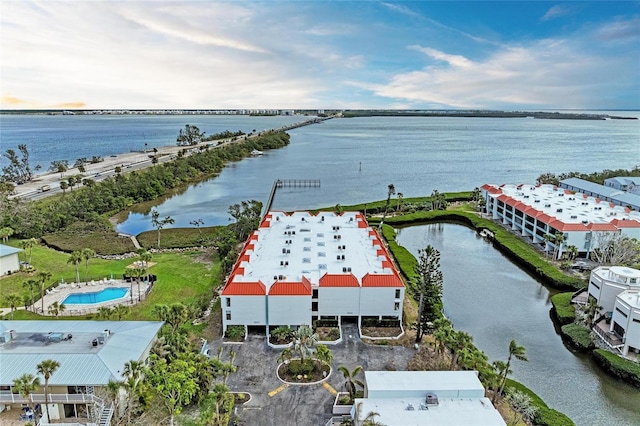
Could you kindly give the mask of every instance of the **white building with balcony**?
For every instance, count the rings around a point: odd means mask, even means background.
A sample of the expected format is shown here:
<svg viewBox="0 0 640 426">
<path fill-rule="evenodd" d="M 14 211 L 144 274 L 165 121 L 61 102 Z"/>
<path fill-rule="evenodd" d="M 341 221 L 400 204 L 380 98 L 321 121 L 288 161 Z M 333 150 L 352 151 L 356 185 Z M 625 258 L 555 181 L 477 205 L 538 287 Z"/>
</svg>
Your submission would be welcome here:
<svg viewBox="0 0 640 426">
<path fill-rule="evenodd" d="M 368 318 L 401 320 L 405 287 L 377 231 L 369 227 L 361 212 L 345 212 L 339 215 L 332 212 L 295 212 L 291 214 L 273 211 L 267 214 L 259 227 L 248 239 L 221 293 L 223 331 L 233 324 L 264 331 L 280 326 L 311 325 L 314 320 L 323 319 L 341 320 L 347 318 L 359 321 Z"/>
<path fill-rule="evenodd" d="M 43 385 L 25 399 L 13 387 L 13 381 L 26 373 L 38 376 L 37 365 L 45 360 L 55 360 L 60 364 L 49 380 L 49 393 L 47 409 L 42 411 L 45 417 L 40 424 L 58 423 L 65 418 L 76 418 L 74 424 L 109 425 L 114 407 L 102 397 L 106 394 L 105 389 L 109 381 L 122 381 L 125 363 L 132 360 L 147 361 L 151 348 L 163 324 L 161 321 L 94 321 L 33 320 L 29 321 L 0 321 L 0 411 L 13 409 L 17 414 L 23 406 L 27 405 L 32 408 L 45 403 L 44 390 Z M 40 375 L 40 381 L 44 386 L 44 378 Z"/>
<path fill-rule="evenodd" d="M 480 188 L 486 203 L 485 210 L 494 219 L 509 227 L 514 232 L 531 239 L 533 243 L 541 245 L 545 251 L 556 252 L 559 259 L 569 246 L 575 246 L 580 254 L 586 257 L 595 249 L 602 234 L 611 233 L 640 239 L 640 212 L 608 202 L 596 197 L 551 185 L 501 185 L 485 184 Z M 555 236 L 558 232 L 566 238 L 556 249 L 553 241 L 548 241 L 544 236 Z"/>
<path fill-rule="evenodd" d="M 640 271 L 629 267 L 613 266 L 602 266 L 593 270 L 590 275 L 588 291 L 590 297 L 594 297 L 605 314 L 606 320 L 599 321 L 594 327 L 594 331 L 610 346 L 620 350 L 624 356 L 631 350 L 636 352 L 640 351 Z"/>
</svg>

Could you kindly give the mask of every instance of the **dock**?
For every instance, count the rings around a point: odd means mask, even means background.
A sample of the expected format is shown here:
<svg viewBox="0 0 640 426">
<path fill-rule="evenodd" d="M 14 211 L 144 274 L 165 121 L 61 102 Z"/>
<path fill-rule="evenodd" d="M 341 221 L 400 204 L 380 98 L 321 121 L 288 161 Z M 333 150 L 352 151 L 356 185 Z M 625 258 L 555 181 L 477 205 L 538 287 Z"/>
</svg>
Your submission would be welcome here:
<svg viewBox="0 0 640 426">
<path fill-rule="evenodd" d="M 305 188 L 310 187 L 315 188 L 319 188 L 321 184 L 319 179 L 278 179 L 274 181 L 267 203 L 265 205 L 262 216 L 263 218 L 270 211 L 278 188 L 292 187 L 295 188 Z"/>
</svg>

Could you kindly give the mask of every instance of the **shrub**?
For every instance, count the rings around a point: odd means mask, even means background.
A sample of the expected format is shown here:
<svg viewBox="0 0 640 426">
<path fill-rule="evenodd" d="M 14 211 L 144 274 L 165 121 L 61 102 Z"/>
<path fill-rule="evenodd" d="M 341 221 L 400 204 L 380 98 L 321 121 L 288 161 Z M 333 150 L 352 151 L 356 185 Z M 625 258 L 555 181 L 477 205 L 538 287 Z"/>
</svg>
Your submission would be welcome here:
<svg viewBox="0 0 640 426">
<path fill-rule="evenodd" d="M 559 293 L 553 296 L 551 300 L 553 306 L 553 310 L 558 321 L 562 325 L 569 324 L 574 322 L 576 317 L 575 312 L 575 307 L 571 304 L 571 300 L 573 296 L 573 292 L 567 292 L 565 293 Z"/>
<path fill-rule="evenodd" d="M 230 325 L 229 327 L 228 325 L 225 335 L 225 337 L 231 340 L 240 340 L 244 339 L 245 335 L 245 330 L 244 326 L 236 325 Z"/>
<path fill-rule="evenodd" d="M 301 375 L 310 374 L 314 370 L 315 364 L 312 359 L 305 359 L 303 363 L 298 358 L 297 360 L 293 360 L 289 363 L 288 368 L 289 372 L 293 375 L 298 376 L 296 375 Z"/>
<path fill-rule="evenodd" d="M 591 336 L 591 331 L 583 325 L 573 323 L 562 326 L 561 329 L 563 335 L 571 346 L 583 352 L 586 352 L 596 347 Z"/>
<path fill-rule="evenodd" d="M 593 350 L 593 355 L 597 363 L 613 375 L 634 386 L 640 387 L 640 364 L 634 362 L 623 358 L 613 353 L 600 349 Z"/>
</svg>

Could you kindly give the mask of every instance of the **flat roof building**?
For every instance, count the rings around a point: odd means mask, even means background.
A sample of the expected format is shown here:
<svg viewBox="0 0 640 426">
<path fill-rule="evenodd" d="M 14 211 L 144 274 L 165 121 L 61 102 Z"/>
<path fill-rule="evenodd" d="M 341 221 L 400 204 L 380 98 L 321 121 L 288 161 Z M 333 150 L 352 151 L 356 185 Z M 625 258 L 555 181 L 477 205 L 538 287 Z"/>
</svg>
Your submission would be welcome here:
<svg viewBox="0 0 640 426">
<path fill-rule="evenodd" d="M 365 371 L 365 397 L 356 399 L 351 414 L 353 419 L 358 413 L 362 418 L 371 412 L 379 413 L 375 420 L 388 426 L 424 425 L 447 426 L 471 425 L 478 426 L 505 426 L 504 421 L 489 399 L 485 397 L 485 391 L 475 371 Z"/>
<path fill-rule="evenodd" d="M 248 239 L 221 293 L 224 331 L 230 324 L 264 329 L 268 327 L 310 325 L 317 319 L 339 319 L 349 317 L 360 320 L 364 317 L 374 317 L 380 319 L 401 319 L 404 285 L 377 231 L 369 227 L 361 212 L 345 212 L 339 215 L 332 212 L 295 212 L 291 214 L 273 211 L 267 214 L 259 227 Z"/>
<path fill-rule="evenodd" d="M 20 270 L 19 253 L 22 250 L 6 245 L 0 244 L 0 276 L 8 274 Z"/>
<path fill-rule="evenodd" d="M 602 185 L 579 178 L 569 178 L 561 181 L 559 187 L 598 198 L 604 201 L 610 202 L 616 205 L 627 207 L 636 211 L 640 211 L 640 195 L 632 192 L 626 192 L 626 189 L 617 188 L 615 187 L 621 183 L 617 180 L 608 180 L 609 186 Z"/>
<path fill-rule="evenodd" d="M 588 256 L 598 245 L 599 235 L 607 233 L 619 234 L 640 239 L 640 212 L 605 201 L 600 198 L 551 185 L 506 184 L 502 185 L 484 184 L 481 191 L 486 203 L 485 210 L 495 220 L 499 220 L 520 235 L 531 238 L 534 243 L 542 245 L 546 252 L 555 248 L 553 241 L 548 241 L 544 236 L 562 233 L 566 238 L 557 250 L 557 257 L 560 258 L 568 246 L 573 245 L 578 249 L 578 253 Z"/>
</svg>

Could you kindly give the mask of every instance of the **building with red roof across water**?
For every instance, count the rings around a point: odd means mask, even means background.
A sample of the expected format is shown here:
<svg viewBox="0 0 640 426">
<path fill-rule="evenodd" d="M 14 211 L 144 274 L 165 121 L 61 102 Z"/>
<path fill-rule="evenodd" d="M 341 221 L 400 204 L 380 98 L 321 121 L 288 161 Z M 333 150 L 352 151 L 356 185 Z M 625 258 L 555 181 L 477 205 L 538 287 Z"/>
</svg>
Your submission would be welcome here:
<svg viewBox="0 0 640 426">
<path fill-rule="evenodd" d="M 405 286 L 376 230 L 369 226 L 361 212 L 319 212 L 315 214 L 304 212 L 287 213 L 272 211 L 265 216 L 259 228 L 249 236 L 221 293 L 223 331 L 230 325 L 240 325 L 253 330 L 266 333 L 279 326 L 296 327 L 303 324 L 311 325 L 315 320 L 329 319 L 334 320 L 350 319 L 359 322 L 367 318 L 401 320 Z"/>
<path fill-rule="evenodd" d="M 569 246 L 576 246 L 578 254 L 588 257 L 591 252 L 599 247 L 599 244 L 619 235 L 640 239 L 640 212 L 633 210 L 593 196 L 548 184 L 540 185 L 499 185 L 485 184 L 480 189 L 485 202 L 485 211 L 495 220 L 509 227 L 514 232 L 531 239 L 533 243 L 538 244 L 546 251 L 556 253 L 560 259 Z M 564 236 L 564 241 L 559 242 L 557 249 L 553 238 L 557 234 Z"/>
</svg>

